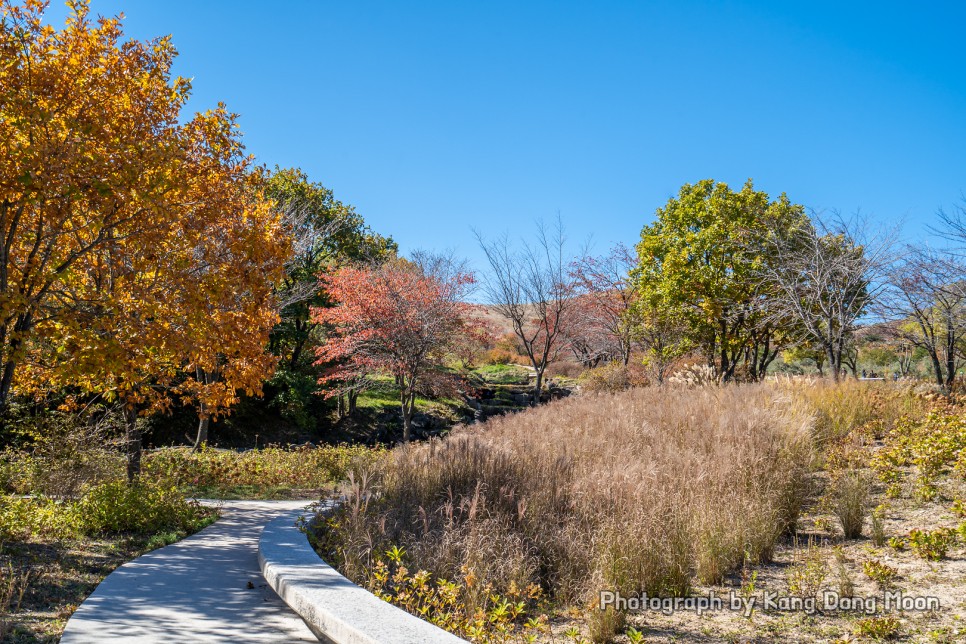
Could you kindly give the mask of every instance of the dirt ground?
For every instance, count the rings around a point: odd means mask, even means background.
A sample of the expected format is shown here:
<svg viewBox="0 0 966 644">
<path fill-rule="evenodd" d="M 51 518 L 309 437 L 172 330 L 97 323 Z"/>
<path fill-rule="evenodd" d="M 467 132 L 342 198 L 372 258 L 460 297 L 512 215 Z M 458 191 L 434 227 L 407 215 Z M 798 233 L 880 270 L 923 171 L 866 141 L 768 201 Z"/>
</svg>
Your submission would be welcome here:
<svg viewBox="0 0 966 644">
<path fill-rule="evenodd" d="M 695 610 L 667 614 L 648 608 L 630 614 L 627 624 L 643 632 L 646 642 L 855 642 L 883 639 L 912 642 L 966 642 L 966 548 L 961 540 L 951 547 L 943 561 L 926 561 L 908 548 L 898 550 L 887 545 L 877 548 L 869 537 L 870 527 L 867 519 L 861 539 L 843 540 L 834 515 L 823 513 L 821 507 L 814 507 L 799 520 L 799 533 L 779 547 L 771 564 L 757 566 L 727 580 L 726 585 L 694 588 L 694 597 L 708 596 L 712 592 L 723 599 L 723 608 L 697 615 Z M 886 538 L 906 536 L 912 529 L 956 528 L 963 520 L 950 510 L 953 498 L 963 498 L 964 485 L 949 478 L 942 484 L 940 497 L 932 502 L 919 502 L 906 495 L 898 499 L 887 499 L 882 485 L 875 488 L 871 505 L 886 504 L 884 524 Z M 779 599 L 790 595 L 789 582 L 811 562 L 811 581 L 819 588 L 814 606 L 802 604 L 782 606 Z M 866 575 L 862 564 L 873 560 L 898 570 L 898 576 L 884 589 Z M 739 598 L 755 597 L 754 611 L 730 609 L 732 592 Z M 884 626 L 891 616 L 897 631 L 889 635 L 870 633 L 867 619 Z M 831 591 L 844 596 L 851 585 L 853 596 L 861 601 L 829 610 L 836 603 Z M 918 596 L 927 610 L 917 610 L 914 599 L 907 607 L 897 606 L 897 592 L 908 602 Z M 775 603 L 766 607 L 766 597 Z M 629 641 L 625 636 L 616 641 Z M 829 606 L 822 605 L 827 597 Z"/>
</svg>

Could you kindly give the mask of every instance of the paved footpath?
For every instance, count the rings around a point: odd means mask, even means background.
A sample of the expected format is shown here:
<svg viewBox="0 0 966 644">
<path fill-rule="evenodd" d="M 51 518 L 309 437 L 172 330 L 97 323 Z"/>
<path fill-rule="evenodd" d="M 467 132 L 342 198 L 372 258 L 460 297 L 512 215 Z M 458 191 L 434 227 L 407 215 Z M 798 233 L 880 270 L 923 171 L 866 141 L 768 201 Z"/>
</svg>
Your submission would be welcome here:
<svg viewBox="0 0 966 644">
<path fill-rule="evenodd" d="M 294 515 L 308 503 L 304 501 L 227 501 L 217 503 L 221 508 L 221 518 L 206 529 L 179 542 L 151 552 L 121 566 L 108 576 L 80 606 L 69 620 L 61 640 L 62 644 L 99 644 L 105 642 L 156 643 L 283 642 L 318 642 L 301 619 L 267 585 L 260 572 L 257 557 L 258 539 L 265 524 L 283 513 Z"/>
</svg>

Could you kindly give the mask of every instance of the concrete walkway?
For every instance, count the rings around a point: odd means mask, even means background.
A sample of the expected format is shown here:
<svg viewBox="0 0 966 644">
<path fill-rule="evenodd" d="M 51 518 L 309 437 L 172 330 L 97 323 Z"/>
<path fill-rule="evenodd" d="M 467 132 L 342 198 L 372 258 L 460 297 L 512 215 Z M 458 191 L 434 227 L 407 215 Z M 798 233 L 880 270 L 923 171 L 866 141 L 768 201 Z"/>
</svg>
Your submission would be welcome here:
<svg viewBox="0 0 966 644">
<path fill-rule="evenodd" d="M 61 640 L 62 644 L 92 644 L 105 642 L 170 643 L 264 642 L 314 642 L 318 641 L 298 615 L 293 612 L 266 583 L 260 572 L 257 556 L 258 539 L 264 525 L 274 518 L 307 506 L 306 501 L 219 501 L 222 518 L 204 530 L 175 544 L 153 551 L 123 565 L 110 574 L 81 605 L 69 620 Z"/>
</svg>

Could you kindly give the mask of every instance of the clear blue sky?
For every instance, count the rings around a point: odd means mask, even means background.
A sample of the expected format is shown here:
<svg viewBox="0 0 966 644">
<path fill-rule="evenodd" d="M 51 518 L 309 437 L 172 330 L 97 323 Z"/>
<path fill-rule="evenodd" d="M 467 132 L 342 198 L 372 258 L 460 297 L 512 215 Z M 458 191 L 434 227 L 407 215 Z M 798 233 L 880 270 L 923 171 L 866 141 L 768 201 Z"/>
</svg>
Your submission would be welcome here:
<svg viewBox="0 0 966 644">
<path fill-rule="evenodd" d="M 224 101 L 238 114 L 248 148 L 263 164 L 300 167 L 359 210 L 376 231 L 394 236 L 404 252 L 417 248 L 452 248 L 483 268 L 470 227 L 491 235 L 506 230 L 528 232 L 535 218 L 553 218 L 559 210 L 575 244 L 593 234 L 597 251 L 616 241 L 634 242 L 655 211 L 684 183 L 711 177 L 737 186 L 751 176 L 759 188 L 818 209 L 860 210 L 885 221 L 905 219 L 908 238 L 921 235 L 939 207 L 954 205 L 966 190 L 966 49 L 961 45 L 966 3 L 832 2 L 292 2 L 184 0 L 92 0 L 95 14 L 126 13 L 126 31 L 137 39 L 170 33 L 180 53 L 176 72 L 194 79 L 193 111 Z M 66 11 L 56 0 L 48 15 L 59 24 Z"/>
</svg>

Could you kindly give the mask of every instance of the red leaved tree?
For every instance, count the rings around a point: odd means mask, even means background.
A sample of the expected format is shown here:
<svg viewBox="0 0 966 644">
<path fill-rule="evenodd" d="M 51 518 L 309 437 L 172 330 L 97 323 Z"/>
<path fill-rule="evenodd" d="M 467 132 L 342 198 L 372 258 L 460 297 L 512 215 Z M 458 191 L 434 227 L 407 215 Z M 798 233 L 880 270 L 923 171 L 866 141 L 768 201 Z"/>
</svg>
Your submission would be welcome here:
<svg viewBox="0 0 966 644">
<path fill-rule="evenodd" d="M 472 274 L 462 271 L 427 271 L 412 263 L 397 261 L 374 267 L 347 267 L 321 278 L 322 286 L 336 306 L 313 309 L 312 316 L 316 323 L 328 325 L 335 330 L 328 340 L 316 350 L 319 364 L 334 364 L 319 381 L 323 384 L 357 382 L 373 372 L 389 372 L 399 385 L 404 442 L 410 439 L 417 391 L 428 391 L 435 395 L 450 394 L 456 390 L 458 378 L 441 369 L 444 362 L 473 329 L 470 307 L 460 300 L 474 280 Z"/>
</svg>

